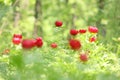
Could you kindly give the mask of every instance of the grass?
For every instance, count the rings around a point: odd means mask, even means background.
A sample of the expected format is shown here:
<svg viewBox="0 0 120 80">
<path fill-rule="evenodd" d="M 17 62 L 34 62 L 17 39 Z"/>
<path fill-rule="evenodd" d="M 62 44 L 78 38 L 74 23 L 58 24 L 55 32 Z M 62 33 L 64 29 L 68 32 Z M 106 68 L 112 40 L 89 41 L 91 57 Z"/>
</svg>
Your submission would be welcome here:
<svg viewBox="0 0 120 80">
<path fill-rule="evenodd" d="M 80 50 L 72 50 L 69 45 L 67 40 L 64 40 L 67 38 L 60 38 L 65 36 L 62 36 L 62 31 L 59 31 L 59 34 L 57 34 L 51 37 L 45 38 L 43 47 L 41 48 L 35 48 L 28 50 L 26 50 L 22 49 L 21 44 L 19 45 L 13 45 L 13 43 L 11 41 L 11 36 L 7 36 L 10 34 L 5 33 L 1 36 L 0 37 L 0 41 L 2 42 L 0 48 L 1 47 L 2 54 L 0 56 L 0 80 L 120 80 L 120 58 L 119 53 L 120 55 L 119 47 L 120 47 L 118 42 L 115 43 L 115 45 L 106 43 L 107 44 L 102 43 L 102 42 L 98 37 L 96 42 L 89 42 L 89 37 L 98 35 L 96 34 L 92 34 L 88 32 L 84 34 L 78 35 L 75 37 L 73 38 L 80 40 L 82 46 Z M 80 58 L 79 59 L 81 53 L 87 53 L 89 58 L 88 57 L 88 61 L 86 62 L 81 61 Z M 50 47 L 50 44 L 54 42 L 58 43 L 58 47 L 54 49 Z M 6 50 L 8 48 L 10 51 L 5 52 L 4 50 Z M 59 35 L 61 36 L 56 36 Z"/>
<path fill-rule="evenodd" d="M 37 49 L 35 48 L 31 50 L 27 51 L 20 48 L 18 50 L 16 47 L 12 48 L 9 54 L 10 55 L 2 55 L 0 58 L 0 70 L 1 80 L 2 80 L 3 77 L 3 80 L 120 80 L 120 64 L 119 59 L 116 53 L 114 53 L 108 48 L 102 44 L 91 43 L 94 44 L 90 47 L 89 48 L 90 52 L 89 55 L 89 59 L 87 62 L 83 62 L 79 59 L 79 55 L 81 52 L 72 50 L 68 47 L 65 47 L 66 45 L 63 47 L 57 46 L 59 47 L 55 49 L 49 48 L 51 47 L 44 46 L 40 49 Z"/>
</svg>

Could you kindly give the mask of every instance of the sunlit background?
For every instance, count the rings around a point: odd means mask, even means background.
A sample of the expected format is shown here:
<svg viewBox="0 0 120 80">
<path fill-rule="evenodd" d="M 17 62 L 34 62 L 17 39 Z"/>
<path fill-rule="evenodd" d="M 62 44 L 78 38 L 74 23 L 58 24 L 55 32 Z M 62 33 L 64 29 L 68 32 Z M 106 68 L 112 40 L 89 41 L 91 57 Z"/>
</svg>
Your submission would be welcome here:
<svg viewBox="0 0 120 80">
<path fill-rule="evenodd" d="M 11 43 L 12 35 L 16 33 L 20 34 L 19 33 L 23 35 L 23 39 L 26 38 L 35 38 L 39 36 L 41 36 L 42 37 L 44 41 L 44 45 L 47 46 L 52 42 L 57 42 L 62 45 L 65 44 L 64 41 L 69 39 L 70 38 L 69 31 L 71 29 L 88 29 L 88 26 L 96 26 L 99 30 L 97 37 L 98 35 L 98 42 L 107 46 L 107 48 L 113 52 L 120 55 L 120 51 L 119 53 L 120 47 L 120 0 L 0 0 L 0 53 L 1 53 L 6 49 L 10 48 L 13 53 L 20 53 L 19 52 L 19 47 L 15 48 L 15 46 Z M 63 22 L 63 24 L 61 28 L 57 27 L 55 27 L 55 23 L 58 19 L 59 20 Z M 109 74 L 113 76 L 111 79 L 105 78 L 106 79 L 101 79 L 102 76 L 107 76 L 107 74 L 103 75 L 100 75 L 98 80 L 113 80 L 114 76 L 115 75 Z M 44 78 L 46 73 L 42 74 L 43 80 L 49 80 L 46 78 Z M 31 56 L 34 56 L 32 55 L 28 56 L 27 55 L 27 59 L 31 59 Z M 99 50 L 103 50 L 102 45 L 101 45 Z M 49 50 L 45 48 L 44 52 L 51 50 Z M 53 75 L 56 74 L 56 76 L 60 75 L 53 72 Z M 71 79 L 63 78 L 63 80 L 69 80 Z M 37 53 L 34 57 L 38 58 L 37 55 L 38 55 Z M 36 63 L 37 59 L 33 59 Z M 52 69 L 48 69 L 48 71 L 52 71 Z M 45 63 L 50 63 L 48 62 L 47 62 L 47 58 Z M 30 79 L 24 78 L 27 80 L 32 80 Z M 107 52 L 106 48 L 103 49 Z M 59 54 L 63 52 L 61 51 L 60 50 Z M 43 64 L 40 68 L 44 67 Z M 78 76 L 79 72 L 75 75 Z M 50 54 L 51 53 L 56 53 L 51 51 Z M 71 76 L 74 72 L 73 68 L 73 73 L 71 73 Z M 57 63 L 54 65 L 58 66 Z M 40 57 L 43 59 L 45 57 Z M 72 80 L 73 77 L 72 75 L 71 80 Z M 34 52 L 33 53 L 37 52 L 37 50 Z M 112 59 L 110 62 L 112 63 Z M 13 50 L 18 50 L 18 52 L 17 51 Z M 113 58 L 114 56 L 116 60 L 116 58 L 114 55 Z M 16 57 L 15 59 L 12 60 L 16 60 Z M 38 59 L 38 60 L 42 60 L 40 59 Z M 29 65 L 32 66 L 32 65 L 33 64 Z M 84 67 L 83 64 L 82 67 Z M 62 74 L 62 72 L 59 73 Z M 62 80 L 62 78 L 59 79 Z M 75 80 L 77 80 L 77 79 L 73 79 Z M 71 65 L 73 64 L 68 64 Z M 35 67 L 38 65 L 34 66 Z M 90 76 L 92 75 L 87 75 Z M 35 79 L 38 80 L 40 79 Z M 117 80 L 119 79 L 114 79 Z"/>
</svg>

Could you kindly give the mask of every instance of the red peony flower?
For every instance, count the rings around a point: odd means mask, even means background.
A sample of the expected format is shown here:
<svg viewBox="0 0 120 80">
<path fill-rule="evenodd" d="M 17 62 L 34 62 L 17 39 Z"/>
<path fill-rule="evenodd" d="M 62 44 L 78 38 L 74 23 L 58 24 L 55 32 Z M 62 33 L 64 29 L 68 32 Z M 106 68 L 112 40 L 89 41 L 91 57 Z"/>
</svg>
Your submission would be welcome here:
<svg viewBox="0 0 120 80">
<path fill-rule="evenodd" d="M 13 38 L 18 38 L 22 39 L 22 35 L 20 34 L 15 34 L 14 33 Z"/>
<path fill-rule="evenodd" d="M 18 45 L 21 43 L 21 39 L 20 38 L 16 38 L 16 37 L 12 39 L 13 44 Z"/>
<path fill-rule="evenodd" d="M 69 40 L 69 44 L 70 46 L 73 50 L 77 50 L 81 48 L 81 44 L 79 40 L 74 39 L 70 39 L 72 40 Z"/>
<path fill-rule="evenodd" d="M 57 48 L 57 44 L 56 43 L 52 43 L 51 46 L 53 48 Z"/>
<path fill-rule="evenodd" d="M 30 49 L 34 47 L 35 47 L 36 43 L 36 41 L 32 39 L 26 39 L 22 40 L 22 48 L 25 49 Z"/>
<path fill-rule="evenodd" d="M 80 34 L 86 33 L 87 30 L 85 29 L 81 29 L 80 28 L 79 33 L 82 33 Z"/>
<path fill-rule="evenodd" d="M 95 37 L 90 37 L 89 40 L 90 42 L 94 42 L 98 39 Z"/>
<path fill-rule="evenodd" d="M 12 40 L 13 44 L 18 45 L 20 44 L 22 39 L 22 35 L 20 34 L 14 34 Z"/>
<path fill-rule="evenodd" d="M 43 42 L 41 37 L 37 37 L 39 38 L 36 38 L 36 46 L 40 48 L 41 47 L 43 46 Z"/>
<path fill-rule="evenodd" d="M 35 39 L 38 41 L 42 41 L 42 37 L 39 37 Z"/>
<path fill-rule="evenodd" d="M 78 34 L 78 30 L 74 29 L 71 29 L 70 32 L 70 34 L 75 36 L 76 35 Z"/>
<path fill-rule="evenodd" d="M 56 27 L 61 27 L 63 23 L 61 22 L 63 21 L 56 21 L 55 23 Z"/>
<path fill-rule="evenodd" d="M 98 28 L 97 27 L 89 26 L 88 29 L 89 32 L 92 33 L 98 33 Z"/>
<path fill-rule="evenodd" d="M 84 62 L 88 61 L 88 55 L 84 53 L 83 53 L 81 54 L 80 55 L 80 60 Z"/>
</svg>

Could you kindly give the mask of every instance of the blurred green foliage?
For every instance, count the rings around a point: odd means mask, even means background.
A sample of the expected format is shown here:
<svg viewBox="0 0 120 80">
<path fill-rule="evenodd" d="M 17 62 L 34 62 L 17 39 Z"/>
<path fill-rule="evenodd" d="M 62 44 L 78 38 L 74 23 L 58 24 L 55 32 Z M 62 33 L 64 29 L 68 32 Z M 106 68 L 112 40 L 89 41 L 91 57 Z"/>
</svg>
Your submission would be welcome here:
<svg viewBox="0 0 120 80">
<path fill-rule="evenodd" d="M 120 31 L 119 24 L 120 22 L 119 17 L 120 10 L 119 9 L 119 0 L 113 0 L 115 1 L 109 0 L 103 0 L 104 2 L 104 7 L 101 13 L 99 13 L 98 2 L 100 0 L 90 0 L 92 1 L 86 0 L 82 1 L 76 0 L 56 0 L 58 1 L 50 0 L 45 0 L 47 1 L 41 0 L 42 4 L 42 25 L 44 32 L 45 33 L 43 33 L 46 40 L 49 40 L 46 38 L 48 38 L 47 36 L 52 39 L 52 35 L 53 37 L 55 33 L 53 33 L 54 23 L 57 20 L 62 20 L 64 24 L 63 26 L 64 28 L 63 34 L 66 38 L 67 36 L 67 34 L 70 28 L 72 28 L 76 27 L 77 29 L 81 28 L 85 28 L 88 26 L 93 25 L 91 26 L 96 26 L 98 27 L 100 31 L 100 38 L 104 38 L 105 39 L 101 42 L 108 41 L 113 42 L 112 38 L 114 37 L 115 38 L 119 37 L 119 29 Z M 27 1 L 21 0 L 19 10 L 20 14 L 20 18 L 19 25 L 17 28 L 13 29 L 14 28 L 13 25 L 14 24 L 13 19 L 13 10 L 15 6 L 14 5 L 17 0 L 1 0 L 0 3 L 1 8 L 0 9 L 0 19 L 2 19 L 0 23 L 2 26 L 4 23 L 8 24 L 3 27 L 5 27 L 7 26 L 7 29 L 11 30 L 12 30 L 12 34 L 17 32 L 22 33 L 29 37 L 31 37 L 34 27 L 34 7 L 35 1 L 31 0 L 25 0 Z M 100 26 L 97 26 L 97 25 L 96 22 L 100 19 L 101 19 Z M 74 22 L 73 20 L 74 17 Z M 6 28 L 2 28 L 5 29 L 6 29 Z M 49 35 L 48 33 L 49 31 Z M 56 35 L 58 35 L 57 33 Z"/>
</svg>

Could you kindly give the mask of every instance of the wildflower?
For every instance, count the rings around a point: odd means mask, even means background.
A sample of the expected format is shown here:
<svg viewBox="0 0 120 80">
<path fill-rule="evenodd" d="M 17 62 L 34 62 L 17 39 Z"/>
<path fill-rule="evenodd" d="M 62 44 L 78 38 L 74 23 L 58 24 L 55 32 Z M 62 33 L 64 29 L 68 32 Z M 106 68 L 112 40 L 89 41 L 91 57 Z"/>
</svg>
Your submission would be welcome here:
<svg viewBox="0 0 120 80">
<path fill-rule="evenodd" d="M 86 33 L 87 30 L 85 29 L 81 29 L 80 28 L 79 33 L 82 33 L 80 34 Z"/>
<path fill-rule="evenodd" d="M 81 44 L 79 40 L 74 39 L 70 39 L 72 40 L 69 40 L 69 44 L 70 46 L 73 50 L 77 50 L 81 48 Z"/>
<path fill-rule="evenodd" d="M 89 40 L 90 42 L 94 42 L 98 39 L 95 37 L 90 37 Z"/>
<path fill-rule="evenodd" d="M 61 27 L 63 23 L 61 22 L 63 21 L 56 21 L 55 23 L 56 27 Z"/>
<path fill-rule="evenodd" d="M 81 61 L 85 62 L 88 61 L 88 55 L 84 53 L 80 54 L 80 57 L 79 57 Z"/>
<path fill-rule="evenodd" d="M 78 34 L 78 30 L 74 29 L 71 29 L 70 32 L 70 34 L 75 36 L 76 35 Z"/>
<path fill-rule="evenodd" d="M 53 48 L 57 48 L 57 44 L 56 43 L 52 43 L 51 46 Z"/>
<path fill-rule="evenodd" d="M 89 32 L 92 33 L 98 33 L 98 28 L 97 27 L 89 26 L 88 29 Z"/>
</svg>

